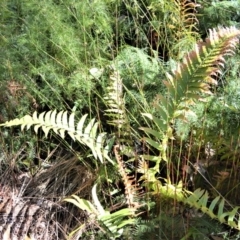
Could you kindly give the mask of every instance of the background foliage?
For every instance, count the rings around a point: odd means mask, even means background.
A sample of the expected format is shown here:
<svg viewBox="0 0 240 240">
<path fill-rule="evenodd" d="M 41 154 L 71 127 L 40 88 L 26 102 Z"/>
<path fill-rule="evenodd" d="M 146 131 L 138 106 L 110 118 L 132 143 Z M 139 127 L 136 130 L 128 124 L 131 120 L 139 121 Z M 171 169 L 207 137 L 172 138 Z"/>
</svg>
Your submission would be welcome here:
<svg viewBox="0 0 240 240">
<path fill-rule="evenodd" d="M 40 1 L 1 0 L 0 5 L 0 118 L 1 122 L 29 114 L 51 110 L 66 110 L 74 113 L 77 121 L 86 113 L 100 122 L 100 132 L 107 132 L 107 144 L 109 148 L 121 138 L 124 146 L 121 153 L 126 165 L 127 172 L 138 172 L 133 159 L 135 153 L 159 156 L 159 152 L 144 142 L 146 135 L 138 127 L 153 127 L 153 123 L 140 113 L 157 114 L 156 106 L 161 96 L 168 97 L 168 91 L 163 82 L 166 78 L 166 73 L 176 70 L 177 63 L 182 60 L 185 54 L 194 48 L 197 41 L 205 39 L 209 34 L 208 30 L 220 26 L 234 26 L 239 28 L 239 0 L 228 1 L 182 0 L 169 1 L 147 0 L 136 1 L 128 0 L 96 0 L 90 1 L 56 0 Z M 171 160 L 166 164 L 161 164 L 157 180 L 171 176 L 171 184 L 178 184 L 180 179 L 184 181 L 182 166 L 188 161 L 203 169 L 199 174 L 191 174 L 186 171 L 193 180 L 193 190 L 198 187 L 208 189 L 212 199 L 220 195 L 236 206 L 239 202 L 239 101 L 239 67 L 240 57 L 238 48 L 233 56 L 229 57 L 221 74 L 214 76 L 219 85 L 212 87 L 213 95 L 206 98 L 206 102 L 197 102 L 191 109 L 194 114 L 186 116 L 188 121 L 179 119 L 172 123 L 173 137 L 167 141 L 167 157 Z M 47 199 L 51 191 L 58 196 L 57 201 L 68 195 L 77 193 L 82 198 L 92 200 L 91 189 L 94 181 L 99 184 L 98 195 L 104 209 L 110 208 L 113 212 L 121 209 L 115 206 L 124 201 L 124 196 L 120 170 L 117 166 L 107 163 L 101 164 L 94 158 L 86 146 L 80 146 L 67 137 L 63 140 L 51 132 L 48 140 L 43 137 L 41 132 L 35 137 L 29 132 L 23 133 L 17 129 L 5 129 L 1 130 L 1 174 L 10 169 L 15 174 L 30 173 L 32 180 L 37 173 L 39 179 L 45 179 L 45 172 L 58 174 L 53 169 L 63 162 L 67 173 L 62 172 L 54 184 L 47 185 L 50 192 L 36 192 L 36 199 L 42 195 Z M 201 219 L 197 217 L 185 228 L 185 220 L 181 221 L 178 214 L 173 222 L 168 218 L 169 212 L 178 207 L 174 202 L 170 204 L 154 195 L 141 201 L 148 204 L 146 216 L 138 219 L 133 230 L 139 239 L 144 238 L 149 233 L 153 239 L 201 239 L 208 236 L 212 231 L 225 233 L 220 237 L 232 239 L 227 228 L 207 218 Z M 122 81 L 123 92 L 120 103 L 116 107 L 118 115 L 106 111 L 110 106 L 109 87 L 113 78 Z M 104 225 L 105 233 L 87 223 L 81 234 L 86 240 L 96 233 L 99 238 L 106 239 L 112 232 Z M 74 182 L 74 187 L 67 191 L 64 182 L 79 178 L 76 170 L 80 166 L 86 170 L 82 187 Z M 72 218 L 64 232 L 70 234 L 79 224 Z M 119 122 L 109 125 L 110 119 L 116 117 L 126 123 L 123 128 L 119 129 Z M 70 159 L 75 156 L 74 165 L 68 165 L 64 158 Z M 127 240 L 133 228 L 128 228 L 123 234 Z M 202 230 L 205 225 L 210 225 L 208 233 Z M 110 151 L 110 158 L 116 160 L 114 153 Z M 182 231 L 176 229 L 186 229 L 182 236 L 177 235 Z M 169 235 L 169 229 L 173 229 L 175 234 Z M 122 134 L 122 129 L 133 134 Z M 85 214 L 79 218 L 90 219 Z M 27 191 L 22 197 L 28 197 Z M 156 224 L 163 227 L 156 229 Z M 119 110 L 124 111 L 124 117 Z M 5 183 L 2 179 L 1 186 Z M 57 179 L 52 175 L 51 179 Z M 70 212 L 74 210 L 66 208 Z M 64 219 L 63 214 L 59 218 Z"/>
</svg>

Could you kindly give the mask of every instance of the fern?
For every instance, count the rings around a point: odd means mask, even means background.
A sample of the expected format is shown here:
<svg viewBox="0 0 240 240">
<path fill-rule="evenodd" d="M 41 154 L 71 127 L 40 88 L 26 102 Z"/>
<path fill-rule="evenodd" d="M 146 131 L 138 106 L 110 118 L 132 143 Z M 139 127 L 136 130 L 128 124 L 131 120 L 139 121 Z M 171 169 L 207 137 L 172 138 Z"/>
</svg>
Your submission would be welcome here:
<svg viewBox="0 0 240 240">
<path fill-rule="evenodd" d="M 141 128 L 142 130 L 158 139 L 162 140 L 161 144 L 157 141 L 150 138 L 145 139 L 150 145 L 160 150 L 161 154 L 160 158 L 158 159 L 156 168 L 159 168 L 160 159 L 167 160 L 166 156 L 167 142 L 169 138 L 173 138 L 172 133 L 172 124 L 176 118 L 181 118 L 185 119 L 188 112 L 195 114 L 189 110 L 189 105 L 193 105 L 195 101 L 204 101 L 204 95 L 212 94 L 209 87 L 213 84 L 217 85 L 217 81 L 213 78 L 219 73 L 221 73 L 221 69 L 225 63 L 225 57 L 233 54 L 238 41 L 238 36 L 240 35 L 240 31 L 234 27 L 228 28 L 221 28 L 210 30 L 210 35 L 205 42 L 200 42 L 196 45 L 194 50 L 185 57 L 182 63 L 178 64 L 176 70 L 171 74 L 167 74 L 167 79 L 165 83 L 168 93 L 167 97 L 160 95 L 156 98 L 155 105 L 156 111 L 158 112 L 157 116 L 147 113 L 142 114 L 155 122 L 156 130 L 149 128 Z"/>
<path fill-rule="evenodd" d="M 196 28 L 196 26 L 198 23 L 198 21 L 196 15 L 197 11 L 196 9 L 201 6 L 195 2 L 187 0 L 180 0 L 176 2 L 178 3 L 176 4 L 180 5 L 180 14 L 182 19 L 180 20 L 183 20 L 179 22 L 181 22 L 187 27 L 191 30 L 194 28 Z"/>
<path fill-rule="evenodd" d="M 110 65 L 111 71 L 109 85 L 106 92 L 104 99 L 107 106 L 105 113 L 109 118 L 108 124 L 112 125 L 117 129 L 116 136 L 116 137 L 120 138 L 120 136 L 124 134 L 127 129 L 128 126 L 128 122 L 125 111 L 125 105 L 123 97 L 123 85 L 122 80 L 118 71 L 118 69 L 117 71 L 113 65 L 111 67 Z"/>
<path fill-rule="evenodd" d="M 127 173 L 125 165 L 120 155 L 119 154 L 119 145 L 115 145 L 114 148 L 114 152 L 116 160 L 117 160 L 119 172 L 122 178 L 124 184 L 125 190 L 125 197 L 129 208 L 133 208 L 135 214 L 135 212 L 140 206 L 140 204 L 138 202 L 139 193 L 141 189 L 138 184 L 135 176 L 129 176 Z"/>
<path fill-rule="evenodd" d="M 212 200 L 210 200 L 209 193 L 205 190 L 200 189 L 196 189 L 193 193 L 185 190 L 183 187 L 181 182 L 177 185 L 172 184 L 169 179 L 164 185 L 152 175 L 154 174 L 148 174 L 152 171 L 148 171 L 141 180 L 145 180 L 147 184 L 151 187 L 153 191 L 152 194 L 159 195 L 162 197 L 176 200 L 179 202 L 183 202 L 184 204 L 189 205 L 197 210 L 199 210 L 206 214 L 213 219 L 217 220 L 221 223 L 223 223 L 233 228 L 240 230 L 240 220 L 238 211 L 240 207 L 233 207 L 231 211 L 224 210 L 226 206 L 224 198 L 218 196 Z M 228 206 L 229 208 L 229 203 Z"/>
<path fill-rule="evenodd" d="M 200 210 L 204 213 L 205 213 L 209 216 L 214 219 L 217 219 L 220 223 L 224 223 L 233 228 L 240 230 L 240 224 L 239 213 L 238 211 L 240 207 L 235 207 L 230 211 L 224 211 L 225 201 L 224 199 L 219 196 L 212 200 L 209 207 L 209 195 L 207 191 L 199 189 L 196 189 L 191 196 L 190 196 L 183 201 L 187 204 L 188 204 L 196 209 Z"/>
<path fill-rule="evenodd" d="M 234 27 L 222 28 L 210 30 L 210 36 L 206 40 L 206 42 L 200 42 L 196 45 L 195 50 L 191 52 L 184 58 L 183 63 L 179 64 L 173 74 L 167 74 L 168 79 L 165 83 L 168 90 L 169 96 L 167 103 L 164 101 L 162 109 L 168 114 L 170 118 L 173 118 L 180 115 L 180 113 L 176 111 L 182 108 L 180 105 L 189 104 L 191 101 L 202 100 L 202 94 L 211 94 L 210 87 L 211 83 L 217 85 L 217 81 L 213 78 L 219 73 L 221 73 L 221 69 L 224 65 L 225 61 L 224 57 L 234 54 L 234 50 L 238 41 L 238 36 L 240 35 L 240 31 Z"/>
<path fill-rule="evenodd" d="M 213 210 L 221 197 L 214 198 L 209 208 L 207 205 L 208 199 L 208 193 L 197 189 L 190 197 L 186 197 L 186 191 L 181 189 L 181 184 L 175 187 L 169 181 L 163 186 L 155 178 L 155 173 L 159 171 L 159 165 L 161 160 L 166 160 L 169 164 L 170 160 L 166 155 L 169 138 L 174 139 L 172 126 L 175 119 L 180 118 L 186 119 L 186 113 L 190 112 L 188 105 L 193 104 L 197 101 L 205 101 L 204 96 L 212 94 L 210 86 L 218 83 L 214 78 L 221 70 L 224 66 L 225 62 L 225 57 L 233 55 L 240 35 L 240 31 L 234 27 L 229 28 L 221 28 L 210 30 L 209 38 L 204 42 L 200 42 L 196 45 L 195 49 L 184 58 L 183 63 L 178 64 L 176 70 L 171 74 L 167 74 L 167 81 L 164 81 L 168 91 L 167 97 L 161 95 L 158 96 L 159 104 L 156 104 L 157 116 L 146 113 L 142 114 L 154 122 L 156 129 L 142 127 L 141 129 L 146 133 L 153 136 L 153 139 L 149 137 L 145 139 L 149 144 L 160 151 L 160 156 L 142 156 L 146 159 L 155 162 L 155 167 L 146 172 L 151 172 L 152 190 L 156 189 L 163 195 L 187 203 L 209 215 L 210 217 L 218 219 L 221 223 L 225 223 L 232 227 L 239 229 L 239 221 L 233 220 L 237 215 L 238 206 L 230 212 L 223 212 L 224 200 L 220 201 L 218 208 L 218 213 L 214 214 Z M 145 179 L 149 179 L 149 176 L 145 175 Z"/>
<path fill-rule="evenodd" d="M 73 195 L 69 198 L 65 198 L 64 201 L 70 202 L 72 203 L 80 209 L 87 212 L 89 215 L 89 222 L 82 225 L 71 233 L 70 234 L 70 239 L 76 239 L 71 237 L 78 235 L 79 238 L 79 233 L 81 233 L 83 228 L 90 224 L 88 223 L 94 224 L 94 221 L 98 220 L 101 222 L 103 226 L 109 233 L 114 239 L 121 236 L 123 232 L 124 227 L 128 226 L 126 225 L 131 225 L 135 223 L 135 219 L 133 218 L 126 219 L 126 217 L 128 217 L 132 215 L 134 211 L 135 210 L 131 208 L 127 208 L 119 210 L 113 213 L 109 213 L 111 212 L 105 210 L 98 199 L 96 191 L 97 184 L 96 186 L 95 184 L 92 190 L 92 196 L 94 204 L 93 204 L 87 200 L 79 198 L 78 196 L 74 195 Z"/>
<path fill-rule="evenodd" d="M 122 80 L 119 73 L 112 64 L 111 69 L 110 82 L 106 93 L 104 98 L 106 102 L 107 108 L 105 112 L 109 119 L 108 123 L 114 127 L 115 134 L 116 140 L 118 144 L 114 146 L 114 155 L 116 159 L 118 168 L 118 172 L 120 173 L 124 186 L 125 190 L 125 198 L 129 208 L 134 208 L 134 212 L 140 206 L 136 200 L 139 190 L 137 183 L 137 181 L 134 176 L 128 176 L 128 170 L 125 165 L 120 154 L 123 153 L 127 155 L 128 154 L 127 150 L 133 151 L 133 141 L 131 141 L 131 136 L 130 127 L 125 110 L 125 103 L 123 97 L 123 85 Z M 128 145 L 126 148 L 126 144 Z"/>
<path fill-rule="evenodd" d="M 197 32 L 198 28 L 197 9 L 198 9 L 200 5 L 193 1 L 185 0 L 177 0 L 179 1 L 175 1 L 176 7 L 176 8 L 180 10 L 176 12 L 179 13 L 172 17 L 179 25 L 175 27 L 177 27 L 177 31 L 173 32 L 174 37 L 175 41 L 175 44 L 173 44 L 172 49 L 177 52 L 178 58 L 176 59 L 182 59 L 183 55 L 193 47 L 191 46 L 195 43 L 197 36 L 198 38 L 198 34 Z"/>
<path fill-rule="evenodd" d="M 108 145 L 104 147 L 105 141 L 105 133 L 98 133 L 98 123 L 92 118 L 85 128 L 84 127 L 87 115 L 82 116 L 82 117 L 75 126 L 75 116 L 73 112 L 69 117 L 67 112 L 62 111 L 58 113 L 55 110 L 53 111 L 44 112 L 38 115 L 37 112 L 33 112 L 33 116 L 27 115 L 19 119 L 15 119 L 4 123 L 0 125 L 1 126 L 9 127 L 21 125 L 21 130 L 28 129 L 33 125 L 35 133 L 37 133 L 40 127 L 45 134 L 45 137 L 47 137 L 50 130 L 52 130 L 63 139 L 65 138 L 65 131 L 73 139 L 71 140 L 77 141 L 82 144 L 90 148 L 95 158 L 100 160 L 102 163 L 104 157 L 111 162 L 112 161 L 107 154 Z"/>
</svg>

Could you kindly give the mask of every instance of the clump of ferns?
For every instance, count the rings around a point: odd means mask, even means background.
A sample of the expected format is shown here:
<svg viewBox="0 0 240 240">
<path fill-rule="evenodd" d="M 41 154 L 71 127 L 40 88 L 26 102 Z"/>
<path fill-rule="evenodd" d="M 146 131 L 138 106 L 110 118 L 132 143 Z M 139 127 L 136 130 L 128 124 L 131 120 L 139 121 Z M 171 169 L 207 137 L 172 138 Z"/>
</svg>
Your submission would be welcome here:
<svg viewBox="0 0 240 240">
<path fill-rule="evenodd" d="M 168 176 L 164 185 L 161 182 L 156 180 L 155 174 L 158 172 L 161 161 L 170 162 L 167 153 L 168 143 L 169 139 L 174 139 L 172 122 L 178 118 L 182 118 L 186 120 L 185 114 L 189 111 L 188 105 L 198 101 L 204 100 L 204 96 L 212 93 L 210 90 L 210 84 L 217 84 L 213 78 L 221 69 L 224 65 L 226 56 L 233 55 L 240 35 L 240 31 L 234 27 L 229 28 L 218 28 L 210 31 L 209 38 L 204 42 L 197 44 L 194 51 L 190 52 L 172 74 L 167 74 L 167 80 L 165 83 L 168 92 L 167 96 L 160 95 L 159 98 L 161 100 L 155 109 L 160 113 L 158 117 L 148 113 L 142 114 L 147 118 L 151 120 L 156 128 L 141 128 L 148 136 L 145 141 L 152 147 L 159 151 L 159 156 L 142 155 L 144 160 L 153 162 L 156 165 L 147 170 L 147 182 L 150 189 L 160 196 L 164 196 L 189 205 L 207 214 L 211 217 L 236 229 L 240 229 L 240 221 L 238 217 L 238 206 L 229 211 L 225 211 L 225 200 L 218 196 L 208 206 L 209 196 L 207 191 L 198 189 L 192 193 L 183 188 L 182 183 L 172 184 Z M 106 134 L 98 131 L 98 123 L 92 118 L 85 128 L 84 124 L 87 117 L 85 114 L 76 125 L 74 121 L 74 112 L 68 116 L 67 112 L 62 112 L 51 111 L 41 114 L 34 113 L 33 116 L 27 115 L 22 118 L 9 121 L 0 125 L 8 127 L 12 126 L 21 125 L 21 129 L 33 127 L 36 133 L 40 127 L 44 132 L 47 137 L 51 129 L 61 138 L 65 138 L 65 131 L 74 140 L 89 148 L 93 157 L 103 163 L 105 159 L 114 164 L 114 161 L 109 157 L 110 147 L 106 140 Z M 122 128 L 117 127 L 117 136 L 120 143 L 116 142 L 114 154 L 120 168 L 118 170 L 125 184 L 127 204 L 132 208 L 134 213 L 139 206 L 138 200 L 134 200 L 139 188 L 135 185 L 135 180 L 129 177 L 121 159 L 122 149 L 124 139 L 121 135 Z M 120 99 L 118 96 L 121 91 L 117 90 L 117 95 L 113 95 L 111 98 L 115 99 L 111 108 L 116 109 L 117 122 L 112 122 L 117 125 L 121 126 L 125 122 L 117 121 L 124 119 L 121 109 L 115 101 Z M 92 208 L 87 210 L 94 213 L 102 212 L 102 216 L 106 215 L 106 211 L 101 207 L 100 212 Z M 129 209 L 125 209 L 120 217 L 129 216 Z M 113 71 L 113 79 L 119 79 L 117 72 Z M 114 215 L 107 213 L 107 219 L 112 218 Z M 119 85 L 117 83 L 114 88 L 117 89 Z M 153 141 L 150 136 L 154 137 Z"/>
</svg>

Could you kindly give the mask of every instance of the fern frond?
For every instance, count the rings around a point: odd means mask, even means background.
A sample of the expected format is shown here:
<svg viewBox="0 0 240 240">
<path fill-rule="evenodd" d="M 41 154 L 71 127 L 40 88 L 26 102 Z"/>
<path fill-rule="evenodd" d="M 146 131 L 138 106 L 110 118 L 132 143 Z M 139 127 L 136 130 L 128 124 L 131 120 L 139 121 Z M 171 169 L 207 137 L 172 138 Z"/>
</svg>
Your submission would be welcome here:
<svg viewBox="0 0 240 240">
<path fill-rule="evenodd" d="M 168 139 L 172 137 L 171 125 L 176 118 L 184 118 L 190 110 L 189 110 L 188 106 L 198 100 L 203 100 L 204 95 L 212 94 L 209 87 L 213 84 L 217 85 L 217 81 L 213 77 L 222 72 L 221 69 L 225 63 L 225 57 L 233 55 L 237 44 L 239 42 L 238 38 L 240 35 L 240 31 L 234 27 L 225 28 L 221 27 L 217 29 L 210 30 L 209 38 L 207 38 L 205 42 L 200 42 L 196 45 L 194 50 L 187 54 L 182 63 L 179 63 L 175 71 L 171 74 L 167 74 L 167 80 L 165 83 L 168 93 L 167 97 L 159 95 L 155 105 L 158 117 L 148 113 L 143 114 L 154 122 L 157 128 L 157 130 L 142 128 L 146 133 L 153 135 L 157 139 L 161 140 L 165 138 L 164 143 Z M 154 143 L 158 148 L 162 148 L 162 154 L 167 147 L 159 143 Z M 152 140 L 146 139 L 151 144 Z"/>
<path fill-rule="evenodd" d="M 197 11 L 196 8 L 200 6 L 200 5 L 195 2 L 187 0 L 180 0 L 178 4 L 180 5 L 180 9 L 181 21 L 184 25 L 184 27 L 189 29 L 191 34 L 191 30 L 198 28 L 196 26 L 198 22 L 198 20 L 196 16 Z"/>
<path fill-rule="evenodd" d="M 226 211 L 227 206 L 230 207 L 230 205 L 225 203 L 225 199 L 218 196 L 212 200 L 210 200 L 209 193 L 205 190 L 197 189 L 193 192 L 186 191 L 183 187 L 180 181 L 178 185 L 174 185 L 169 181 L 163 185 L 159 184 L 159 181 L 153 177 L 149 178 L 145 173 L 145 179 L 152 183 L 151 187 L 154 191 L 154 194 L 158 194 L 162 199 L 163 197 L 176 200 L 192 207 L 206 214 L 210 217 L 235 229 L 240 230 L 240 218 L 239 211 L 240 207 L 237 206 L 233 208 L 231 206 L 231 211 Z"/>
<path fill-rule="evenodd" d="M 188 104 L 193 100 L 194 101 L 201 99 L 203 94 L 211 94 L 210 87 L 211 83 L 217 85 L 217 81 L 213 78 L 219 73 L 221 73 L 221 68 L 225 65 L 225 56 L 233 55 L 237 44 L 239 42 L 238 38 L 240 35 L 240 31 L 234 27 L 224 28 L 220 27 L 217 29 L 210 30 L 209 38 L 207 38 L 205 42 L 200 42 L 195 46 L 195 50 L 186 55 L 182 63 L 178 64 L 177 69 L 171 74 L 167 74 L 167 80 L 165 84 L 169 93 L 168 99 L 167 99 L 160 95 L 161 105 L 158 110 L 162 113 L 164 118 L 163 120 L 168 122 L 174 117 L 180 114 L 176 111 L 184 107 L 180 106 Z"/>
<path fill-rule="evenodd" d="M 221 223 L 227 224 L 229 226 L 236 229 L 240 230 L 240 222 L 239 213 L 238 211 L 240 207 L 235 207 L 230 211 L 224 211 L 225 201 L 224 199 L 219 196 L 212 200 L 209 207 L 209 195 L 207 191 L 206 190 L 196 189 L 189 197 L 184 200 L 185 203 L 188 204 L 196 209 L 200 210 L 204 213 L 205 213 L 209 216 L 214 219 L 216 219 Z"/>
<path fill-rule="evenodd" d="M 203 94 L 211 94 L 210 87 L 211 84 L 217 84 L 217 81 L 213 78 L 219 73 L 221 73 L 221 69 L 224 65 L 225 61 L 224 57 L 234 54 L 235 47 L 239 41 L 237 37 L 240 37 L 240 31 L 234 27 L 228 28 L 221 28 L 210 30 L 209 38 L 207 38 L 205 42 L 200 42 L 195 46 L 195 50 L 191 52 L 184 58 L 183 63 L 179 64 L 177 68 L 173 73 L 167 75 L 168 79 L 165 83 L 167 87 L 168 91 L 170 95 L 170 103 L 163 107 L 168 110 L 173 110 L 172 105 L 174 105 L 178 108 L 181 103 L 191 100 L 197 100 L 201 98 Z M 172 111 L 170 114 L 171 115 L 175 114 Z"/>
<path fill-rule="evenodd" d="M 105 210 L 98 199 L 96 190 L 96 186 L 95 184 L 92 190 L 92 196 L 95 207 L 90 201 L 83 199 L 82 199 L 75 195 L 73 195 L 69 198 L 65 198 L 64 201 L 70 202 L 76 206 L 80 209 L 87 212 L 89 216 L 89 220 L 84 224 L 71 233 L 70 232 L 70 237 L 74 235 L 78 232 L 82 232 L 82 228 L 86 228 L 86 225 L 94 224 L 94 222 L 98 220 L 109 232 L 112 236 L 116 238 L 121 236 L 124 228 L 128 225 L 132 225 L 135 224 L 136 219 L 132 218 L 131 219 L 132 214 L 135 210 L 131 208 L 125 208 L 117 211 L 113 213 L 109 213 L 111 212 Z M 71 238 L 69 239 L 73 239 L 75 238 Z"/>
<path fill-rule="evenodd" d="M 154 137 L 154 139 L 148 138 L 146 140 L 149 144 L 160 151 L 159 157 L 143 156 L 146 159 L 156 163 L 155 167 L 151 169 L 155 174 L 159 169 L 159 164 L 162 159 L 167 161 L 166 152 L 168 141 L 172 137 L 172 124 L 176 118 L 185 118 L 187 110 L 189 111 L 188 106 L 198 100 L 202 100 L 207 95 L 212 94 L 209 86 L 218 82 L 213 78 L 220 73 L 225 64 L 225 57 L 233 55 L 235 51 L 236 46 L 239 41 L 240 31 L 234 27 L 225 28 L 221 28 L 210 30 L 209 37 L 205 42 L 200 42 L 195 46 L 195 50 L 186 55 L 182 63 L 179 63 L 176 69 L 173 73 L 167 75 L 167 81 L 164 81 L 168 91 L 168 96 L 158 96 L 159 104 L 156 105 L 157 117 L 148 113 L 142 114 L 154 122 L 157 129 L 146 128 L 142 128 L 146 133 Z M 158 188 L 161 196 L 166 196 L 181 202 L 185 202 L 209 215 L 211 217 L 234 228 L 239 229 L 240 225 L 239 215 L 237 212 L 239 208 L 235 207 L 231 212 L 224 212 L 225 201 L 217 196 L 211 203 L 209 208 L 207 204 L 209 199 L 208 192 L 201 190 L 197 190 L 188 197 L 186 197 L 186 192 L 181 185 L 175 186 L 169 183 L 162 186 L 155 181 L 154 183 Z M 217 208 L 217 214 L 213 211 Z"/>
<path fill-rule="evenodd" d="M 129 141 L 129 124 L 125 110 L 125 104 L 123 96 L 123 83 L 120 75 L 118 70 L 113 66 L 115 65 L 111 65 L 110 68 L 111 73 L 109 78 L 110 78 L 106 93 L 104 99 L 106 102 L 107 108 L 105 111 L 105 115 L 109 117 L 108 124 L 109 124 L 115 127 L 116 131 L 115 134 L 119 142 L 124 142 Z"/>
<path fill-rule="evenodd" d="M 111 161 L 107 154 L 107 147 L 104 147 L 105 141 L 105 133 L 98 133 L 98 123 L 92 118 L 85 128 L 84 127 L 87 115 L 82 116 L 82 117 L 75 126 L 75 116 L 73 112 L 69 117 L 68 112 L 60 111 L 58 114 L 55 110 L 53 111 L 44 112 L 38 115 L 37 112 L 33 112 L 33 116 L 27 115 L 19 119 L 15 119 L 4 123 L 0 125 L 1 126 L 9 127 L 21 125 L 21 130 L 28 129 L 32 126 L 34 126 L 34 130 L 37 135 L 39 128 L 41 128 L 45 134 L 45 137 L 47 137 L 50 130 L 52 130 L 63 139 L 65 138 L 65 132 L 73 139 L 73 141 L 77 141 L 86 146 L 90 148 L 95 158 L 103 162 L 103 157 L 104 157 Z"/>
<path fill-rule="evenodd" d="M 140 204 L 136 201 L 138 198 L 139 194 L 139 190 L 141 189 L 138 185 L 134 176 L 128 176 L 127 172 L 126 174 L 126 169 L 123 161 L 120 155 L 119 154 L 120 148 L 119 150 L 119 145 L 115 145 L 114 148 L 114 152 L 116 160 L 117 160 L 119 172 L 122 178 L 125 188 L 125 196 L 127 201 L 128 207 L 133 209 L 135 212 L 140 206 Z"/>
</svg>

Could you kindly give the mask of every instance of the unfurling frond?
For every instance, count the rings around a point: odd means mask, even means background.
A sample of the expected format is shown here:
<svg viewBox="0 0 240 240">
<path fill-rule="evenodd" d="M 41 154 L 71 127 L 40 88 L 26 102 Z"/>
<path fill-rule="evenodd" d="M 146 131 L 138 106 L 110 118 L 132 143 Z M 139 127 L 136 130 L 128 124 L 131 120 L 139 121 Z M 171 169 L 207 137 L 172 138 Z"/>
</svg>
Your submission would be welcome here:
<svg viewBox="0 0 240 240">
<path fill-rule="evenodd" d="M 90 148 L 95 158 L 103 161 L 103 157 L 105 157 L 111 161 L 107 155 L 107 151 L 104 148 L 105 137 L 105 133 L 97 134 L 98 128 L 98 123 L 93 119 L 88 123 L 86 127 L 84 127 L 85 121 L 88 115 L 84 115 L 76 125 L 75 122 L 75 117 L 73 112 L 69 117 L 68 112 L 60 111 L 58 114 L 55 110 L 53 111 L 44 112 L 38 115 L 35 111 L 33 116 L 27 115 L 19 119 L 15 119 L 4 123 L 0 125 L 1 126 L 9 127 L 21 125 L 22 131 L 25 127 L 28 130 L 32 126 L 34 126 L 34 131 L 37 133 L 40 127 L 44 131 L 46 138 L 48 135 L 50 130 L 52 130 L 64 140 L 65 132 L 75 141 L 77 141 L 86 146 Z"/>
</svg>

